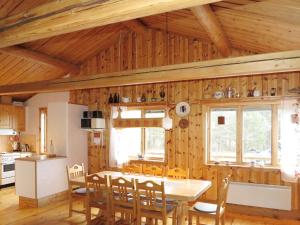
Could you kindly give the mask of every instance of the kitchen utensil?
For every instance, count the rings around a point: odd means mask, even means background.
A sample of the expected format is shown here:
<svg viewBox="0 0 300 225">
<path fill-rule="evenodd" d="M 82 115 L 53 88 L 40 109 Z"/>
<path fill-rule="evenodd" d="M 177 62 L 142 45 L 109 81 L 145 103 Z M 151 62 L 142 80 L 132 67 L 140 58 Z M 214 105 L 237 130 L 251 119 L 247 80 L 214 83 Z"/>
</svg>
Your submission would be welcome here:
<svg viewBox="0 0 300 225">
<path fill-rule="evenodd" d="M 216 91 L 214 94 L 214 98 L 219 99 L 224 98 L 224 92 L 222 91 Z"/>
<path fill-rule="evenodd" d="M 122 97 L 122 101 L 123 103 L 127 103 L 131 101 L 130 97 Z"/>
<path fill-rule="evenodd" d="M 28 152 L 30 151 L 30 147 L 29 144 L 25 144 L 25 151 Z"/>
</svg>

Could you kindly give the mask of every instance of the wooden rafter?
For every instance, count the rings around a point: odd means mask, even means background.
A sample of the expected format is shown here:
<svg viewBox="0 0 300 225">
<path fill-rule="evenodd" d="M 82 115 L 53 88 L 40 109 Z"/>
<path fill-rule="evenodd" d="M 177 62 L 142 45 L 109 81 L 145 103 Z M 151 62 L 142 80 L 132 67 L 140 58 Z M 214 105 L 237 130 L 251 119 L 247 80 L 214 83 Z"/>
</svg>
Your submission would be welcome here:
<svg viewBox="0 0 300 225">
<path fill-rule="evenodd" d="M 300 71 L 300 50 L 295 51 L 291 51 L 256 55 L 205 61 L 183 64 L 166 66 L 128 71 L 76 77 L 24 84 L 0 86 L 0 95 L 43 92 L 60 91 L 94 88 L 118 86 L 175 81 L 201 79 L 224 78 L 228 77 L 243 76 L 259 74 Z"/>
<path fill-rule="evenodd" d="M 122 22 L 142 17 L 180 9 L 193 7 L 197 5 L 207 4 L 220 1 L 221 0 L 142 0 L 92 0 L 67 0 L 65 1 L 53 1 L 10 17 L 0 20 L 0 47 L 5 47 L 31 41 L 80 30 L 120 22 Z"/>
<path fill-rule="evenodd" d="M 67 73 L 76 74 L 80 73 L 80 67 L 76 65 L 66 62 L 48 55 L 28 49 L 23 47 L 15 46 L 10 46 L 12 47 L 8 47 L 0 49 L 1 54 L 2 53 L 7 54 L 14 56 L 19 57 L 41 64 L 58 68 Z"/>
<path fill-rule="evenodd" d="M 146 36 L 148 32 L 147 29 L 147 28 L 140 20 L 136 19 L 135 20 L 131 20 L 123 22 L 124 26 L 125 26 L 131 30 L 135 32 L 143 35 Z"/>
<path fill-rule="evenodd" d="M 230 43 L 218 19 L 214 13 L 209 5 L 201 5 L 203 6 L 198 6 L 191 8 L 192 11 L 195 16 L 198 20 L 201 25 L 205 30 L 214 44 L 216 45 L 218 49 L 222 54 L 224 56 L 228 56 L 231 54 L 231 50 Z"/>
</svg>

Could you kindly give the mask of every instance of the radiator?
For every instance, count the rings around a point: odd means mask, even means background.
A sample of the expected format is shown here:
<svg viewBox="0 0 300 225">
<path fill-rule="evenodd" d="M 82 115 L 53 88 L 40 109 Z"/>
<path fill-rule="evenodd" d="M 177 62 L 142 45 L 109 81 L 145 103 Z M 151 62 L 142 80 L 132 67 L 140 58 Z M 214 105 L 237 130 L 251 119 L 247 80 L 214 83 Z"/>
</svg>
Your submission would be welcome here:
<svg viewBox="0 0 300 225">
<path fill-rule="evenodd" d="M 256 184 L 249 183 L 231 182 L 229 186 L 227 203 L 243 205 L 250 206 L 266 208 L 285 210 L 291 210 L 291 187 L 285 186 L 274 185 Z"/>
</svg>

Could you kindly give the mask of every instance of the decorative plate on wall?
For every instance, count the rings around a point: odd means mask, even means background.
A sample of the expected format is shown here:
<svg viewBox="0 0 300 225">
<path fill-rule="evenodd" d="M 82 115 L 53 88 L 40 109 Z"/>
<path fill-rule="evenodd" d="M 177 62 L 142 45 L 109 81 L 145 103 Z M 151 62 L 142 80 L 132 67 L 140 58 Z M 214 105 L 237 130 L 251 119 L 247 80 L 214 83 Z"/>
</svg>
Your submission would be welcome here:
<svg viewBox="0 0 300 225">
<path fill-rule="evenodd" d="M 186 119 L 180 119 L 179 123 L 179 127 L 183 129 L 187 128 L 189 125 L 189 121 Z"/>
<path fill-rule="evenodd" d="M 186 102 L 179 102 L 176 106 L 176 110 L 175 108 L 176 113 L 179 117 L 183 117 L 187 116 L 190 112 L 190 105 Z"/>
</svg>

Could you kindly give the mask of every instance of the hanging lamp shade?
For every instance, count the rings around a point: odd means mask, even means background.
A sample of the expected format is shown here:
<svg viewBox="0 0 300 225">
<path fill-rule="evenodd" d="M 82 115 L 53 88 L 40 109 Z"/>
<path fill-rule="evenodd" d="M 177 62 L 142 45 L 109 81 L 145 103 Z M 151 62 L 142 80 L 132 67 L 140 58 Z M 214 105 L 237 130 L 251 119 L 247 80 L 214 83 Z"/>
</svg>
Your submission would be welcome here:
<svg viewBox="0 0 300 225">
<path fill-rule="evenodd" d="M 173 127 L 173 119 L 170 118 L 167 110 L 166 115 L 162 120 L 162 127 L 166 130 L 171 130 Z"/>
</svg>

